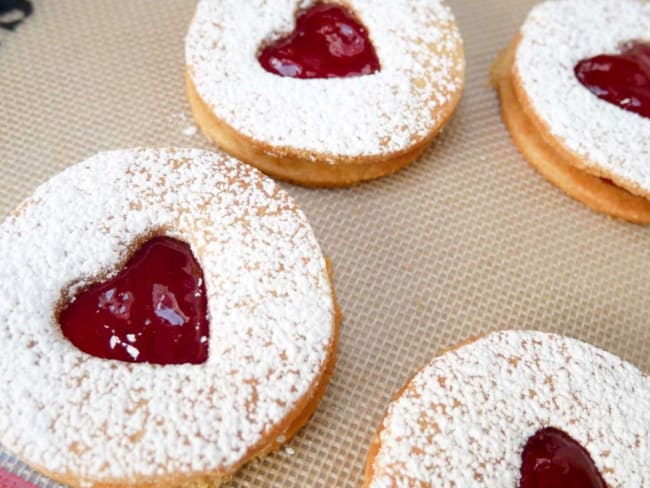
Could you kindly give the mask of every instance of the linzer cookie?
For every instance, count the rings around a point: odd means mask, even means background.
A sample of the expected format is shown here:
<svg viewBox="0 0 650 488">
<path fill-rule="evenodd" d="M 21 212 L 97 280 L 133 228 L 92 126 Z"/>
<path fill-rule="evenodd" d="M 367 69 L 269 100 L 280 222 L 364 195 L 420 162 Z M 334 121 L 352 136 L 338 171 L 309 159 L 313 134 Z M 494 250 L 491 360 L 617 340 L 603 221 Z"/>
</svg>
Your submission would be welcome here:
<svg viewBox="0 0 650 488">
<path fill-rule="evenodd" d="M 366 468 L 366 486 L 374 488 L 395 487 L 508 487 L 531 488 L 548 487 L 601 488 L 650 486 L 650 378 L 616 356 L 577 340 L 550 334 L 528 331 L 501 331 L 462 345 L 437 357 L 402 388 L 391 404 L 372 444 Z"/>
<path fill-rule="evenodd" d="M 359 0 L 337 3 L 290 0 L 263 1 L 259 0 L 200 0 L 186 40 L 187 88 L 190 104 L 198 124 L 209 138 L 231 154 L 273 176 L 309 186 L 344 186 L 392 173 L 410 163 L 424 151 L 452 114 L 459 100 L 463 86 L 465 63 L 461 39 L 452 12 L 440 0 L 378 2 L 370 0 Z"/>
<path fill-rule="evenodd" d="M 0 227 L 0 442 L 36 469 L 71 486 L 215 486 L 249 460 L 273 450 L 303 426 L 321 399 L 333 369 L 339 320 L 328 267 L 305 216 L 286 193 L 258 171 L 224 155 L 189 149 L 139 150 L 103 152 L 53 177 L 13 212 Z"/>
<path fill-rule="evenodd" d="M 493 68 L 492 79 L 500 94 L 502 115 L 515 143 L 532 166 L 566 193 L 597 211 L 633 222 L 650 223 L 650 75 L 650 3 L 633 0 L 560 0 L 544 2 L 533 9 L 508 49 L 502 53 Z"/>
</svg>

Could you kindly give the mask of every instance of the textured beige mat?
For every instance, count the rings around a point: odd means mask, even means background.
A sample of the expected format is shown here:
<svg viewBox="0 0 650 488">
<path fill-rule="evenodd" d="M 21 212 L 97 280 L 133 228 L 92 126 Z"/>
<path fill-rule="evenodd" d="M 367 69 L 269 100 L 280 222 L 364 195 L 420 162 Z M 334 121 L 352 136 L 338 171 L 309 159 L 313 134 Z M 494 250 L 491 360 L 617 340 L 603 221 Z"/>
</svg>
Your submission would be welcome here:
<svg viewBox="0 0 650 488">
<path fill-rule="evenodd" d="M 283 450 L 243 469 L 231 486 L 326 487 L 360 485 L 367 446 L 391 396 L 408 377 L 437 352 L 469 337 L 499 328 L 532 328 L 572 335 L 615 353 L 650 372 L 650 229 L 610 220 L 569 199 L 530 169 L 515 149 L 499 117 L 496 96 L 488 84 L 488 69 L 499 49 L 506 46 L 533 2 L 450 0 L 464 37 L 468 66 L 466 91 L 458 111 L 444 133 L 420 161 L 396 175 L 347 190 L 310 190 L 284 185 L 305 210 L 326 253 L 334 263 L 336 289 L 345 315 L 336 372 L 321 406 L 307 427 Z M 0 30 L 0 215 L 4 216 L 37 185 L 60 170 L 100 150 L 134 146 L 210 146 L 194 128 L 184 94 L 183 38 L 195 5 L 188 0 L 43 0 L 34 2 L 34 14 L 14 31 Z M 37 476 L 0 450 L 0 464 L 43 486 L 56 486 Z"/>
</svg>

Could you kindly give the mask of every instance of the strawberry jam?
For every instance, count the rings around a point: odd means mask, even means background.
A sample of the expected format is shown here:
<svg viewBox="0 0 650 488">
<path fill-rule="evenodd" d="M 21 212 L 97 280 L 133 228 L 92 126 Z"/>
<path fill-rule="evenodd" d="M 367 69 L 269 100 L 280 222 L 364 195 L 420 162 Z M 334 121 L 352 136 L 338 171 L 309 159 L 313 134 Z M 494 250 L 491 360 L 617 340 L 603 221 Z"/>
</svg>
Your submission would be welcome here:
<svg viewBox="0 0 650 488">
<path fill-rule="evenodd" d="M 650 43 L 630 42 L 623 45 L 621 54 L 602 54 L 579 62 L 574 69 L 575 74 L 579 81 L 593 93 L 600 98 L 631 112 L 650 118 Z"/>
<path fill-rule="evenodd" d="M 289 35 L 264 48 L 258 59 L 264 69 L 277 75 L 304 79 L 317 78 L 352 77 L 371 74 L 380 70 L 379 61 L 366 29 L 353 15 L 340 5 L 318 3 L 297 16 L 295 30 Z"/>
<path fill-rule="evenodd" d="M 541 430 L 529 438 L 522 454 L 521 479 L 520 488 L 607 488 L 605 483 L 589 454 L 577 441 L 559 429 L 549 427 Z"/>
<path fill-rule="evenodd" d="M 207 317 L 207 300 L 202 270 L 187 244 L 172 238 L 160 236 L 150 239 L 141 246 L 115 276 L 102 283 L 94 285 L 78 294 L 61 312 L 59 318 L 63 334 L 79 349 L 97 357 L 132 362 L 145 362 L 159 364 L 203 363 L 207 360 L 208 352 L 209 323 Z"/>
</svg>

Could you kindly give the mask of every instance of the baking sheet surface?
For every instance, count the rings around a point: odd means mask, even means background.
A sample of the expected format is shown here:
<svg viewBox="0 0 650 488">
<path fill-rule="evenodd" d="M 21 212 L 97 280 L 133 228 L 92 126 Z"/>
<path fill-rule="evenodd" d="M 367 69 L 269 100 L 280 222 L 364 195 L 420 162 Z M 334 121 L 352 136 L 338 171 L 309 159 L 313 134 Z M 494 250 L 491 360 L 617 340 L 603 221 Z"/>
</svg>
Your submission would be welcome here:
<svg viewBox="0 0 650 488">
<path fill-rule="evenodd" d="M 466 90 L 457 113 L 442 135 L 418 162 L 394 176 L 342 190 L 310 190 L 284 184 L 309 217 L 324 251 L 334 263 L 335 285 L 344 314 L 337 368 L 324 400 L 309 424 L 284 449 L 244 468 L 228 486 L 329 487 L 360 486 L 368 445 L 393 393 L 437 352 L 467 338 L 500 328 L 532 328 L 575 336 L 612 352 L 650 372 L 650 229 L 598 216 L 552 187 L 522 160 L 499 117 L 496 95 L 487 83 L 490 64 L 517 30 L 533 2 L 508 0 L 451 0 L 465 43 L 468 69 Z M 4 216 L 50 176 L 100 150 L 138 146 L 179 146 L 212 147 L 194 127 L 184 93 L 183 38 L 196 3 L 183 0 L 60 0 L 34 1 L 34 13 L 13 31 L 0 28 L 0 216 Z M 0 465 L 43 487 L 59 486 L 34 473 L 0 448 Z"/>
</svg>

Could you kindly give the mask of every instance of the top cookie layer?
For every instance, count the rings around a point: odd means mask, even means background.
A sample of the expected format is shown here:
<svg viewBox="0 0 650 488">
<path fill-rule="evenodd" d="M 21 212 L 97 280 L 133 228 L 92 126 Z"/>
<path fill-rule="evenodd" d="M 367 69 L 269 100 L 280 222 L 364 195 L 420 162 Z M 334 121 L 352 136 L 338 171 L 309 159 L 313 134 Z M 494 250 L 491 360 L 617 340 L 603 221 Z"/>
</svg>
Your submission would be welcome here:
<svg viewBox="0 0 650 488">
<path fill-rule="evenodd" d="M 305 80 L 278 76 L 265 71 L 258 62 L 257 55 L 263 44 L 291 31 L 294 27 L 296 10 L 310 6 L 314 1 L 282 0 L 200 0 L 186 39 L 186 60 L 190 75 L 199 95 L 217 117 L 245 136 L 272 147 L 281 156 L 284 150 L 298 151 L 325 159 L 353 158 L 359 156 L 386 155 L 406 150 L 423 139 L 444 122 L 451 112 L 463 85 L 464 61 L 460 36 L 451 11 L 438 0 L 377 2 L 372 0 L 357 0 L 346 2 L 367 28 L 381 63 L 381 72 L 361 77 Z"/>
<path fill-rule="evenodd" d="M 324 259 L 306 218 L 284 191 L 257 171 L 223 155 L 196 150 L 174 149 L 104 152 L 70 168 L 45 183 L 0 226 L 0 384 L 0 442 L 31 463 L 52 473 L 81 477 L 81 481 L 118 480 L 212 472 L 236 465 L 256 442 L 287 415 L 311 387 L 323 368 L 334 333 L 333 299 Z M 129 246 L 154 230 L 188 242 L 204 271 L 211 330 L 208 361 L 200 365 L 171 365 L 131 364 L 92 357 L 75 348 L 62 334 L 54 312 L 64 291 L 78 289 L 97 278 L 114 273 L 118 264 L 126 260 Z"/>
<path fill-rule="evenodd" d="M 514 71 L 537 117 L 563 146 L 583 159 L 583 168 L 599 176 L 608 177 L 621 186 L 635 193 L 650 196 L 650 120 L 600 99 L 579 83 L 574 73 L 574 66 L 581 60 L 601 54 L 613 54 L 619 52 L 622 43 L 632 40 L 650 40 L 650 3 L 633 0 L 559 0 L 546 2 L 534 7 L 521 29 L 521 38 L 515 54 Z"/>
<path fill-rule="evenodd" d="M 518 487 L 522 451 L 528 438 L 543 427 L 552 426 L 565 431 L 588 450 L 608 485 L 613 487 L 650 486 L 650 379 L 632 366 L 613 355 L 577 340 L 539 332 L 519 331 L 505 331 L 495 333 L 440 356 L 416 375 L 403 392 L 390 406 L 380 433 L 380 448 L 374 461 L 372 487 L 413 486 L 464 487 L 469 486 Z"/>
</svg>

